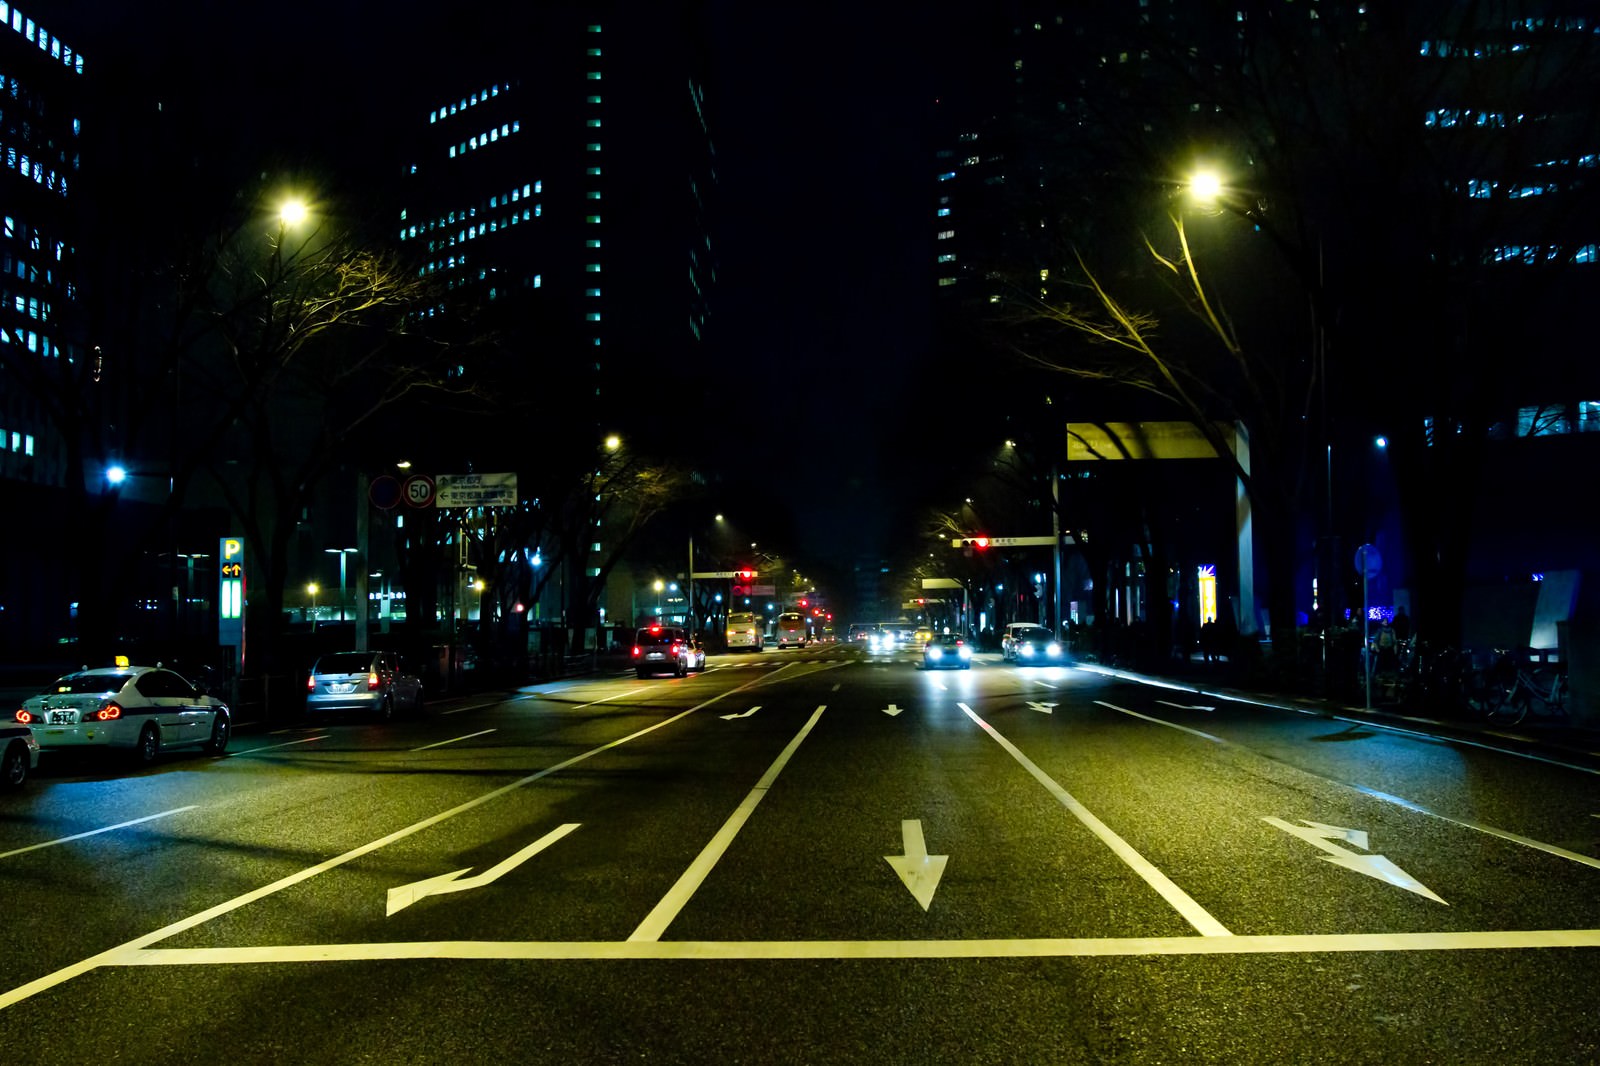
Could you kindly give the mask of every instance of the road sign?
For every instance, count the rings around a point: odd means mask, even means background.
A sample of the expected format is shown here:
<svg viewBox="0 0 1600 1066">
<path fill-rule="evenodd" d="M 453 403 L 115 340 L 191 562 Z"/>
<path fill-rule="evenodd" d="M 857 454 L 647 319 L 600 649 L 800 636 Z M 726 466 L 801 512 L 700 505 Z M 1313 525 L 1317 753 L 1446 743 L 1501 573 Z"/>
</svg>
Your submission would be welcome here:
<svg viewBox="0 0 1600 1066">
<path fill-rule="evenodd" d="M 383 510 L 389 510 L 399 505 L 402 497 L 402 489 L 399 481 L 391 475 L 382 475 L 372 480 L 369 489 L 369 501 L 375 506 Z"/>
<path fill-rule="evenodd" d="M 961 583 L 955 579 L 947 578 L 922 578 L 922 589 L 960 589 L 964 587 Z"/>
<path fill-rule="evenodd" d="M 1058 539 L 1054 536 L 1046 535 L 1044 536 L 1025 536 L 970 538 L 954 537 L 950 538 L 952 548 L 960 548 L 970 545 L 978 546 L 979 540 L 984 543 L 980 546 L 995 547 L 1018 546 L 1054 546 Z"/>
<path fill-rule="evenodd" d="M 515 506 L 517 502 L 517 475 L 513 473 L 488 473 L 484 474 L 439 475 L 437 479 L 436 502 L 440 508 L 459 507 Z"/>
<path fill-rule="evenodd" d="M 426 475 L 416 474 L 407 478 L 402 486 L 402 495 L 407 505 L 412 507 L 421 508 L 427 507 L 433 504 L 435 496 L 435 486 L 433 480 Z"/>
<path fill-rule="evenodd" d="M 1376 577 L 1382 570 L 1383 561 L 1378 549 L 1370 543 L 1361 545 L 1355 552 L 1354 563 L 1356 569 L 1364 577 L 1370 579 Z"/>
</svg>

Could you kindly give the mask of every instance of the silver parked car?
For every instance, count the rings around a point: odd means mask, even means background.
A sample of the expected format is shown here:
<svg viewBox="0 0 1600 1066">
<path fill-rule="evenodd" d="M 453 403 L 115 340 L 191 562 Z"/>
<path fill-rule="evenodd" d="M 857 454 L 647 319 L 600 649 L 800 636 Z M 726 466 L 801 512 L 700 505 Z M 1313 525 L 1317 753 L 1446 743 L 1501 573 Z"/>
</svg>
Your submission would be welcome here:
<svg viewBox="0 0 1600 1066">
<path fill-rule="evenodd" d="M 308 675 L 305 709 L 308 714 L 349 713 L 363 714 L 381 720 L 389 720 L 399 713 L 420 713 L 424 702 L 422 679 L 405 664 L 399 655 L 391 651 L 334 652 L 319 658 Z"/>
</svg>

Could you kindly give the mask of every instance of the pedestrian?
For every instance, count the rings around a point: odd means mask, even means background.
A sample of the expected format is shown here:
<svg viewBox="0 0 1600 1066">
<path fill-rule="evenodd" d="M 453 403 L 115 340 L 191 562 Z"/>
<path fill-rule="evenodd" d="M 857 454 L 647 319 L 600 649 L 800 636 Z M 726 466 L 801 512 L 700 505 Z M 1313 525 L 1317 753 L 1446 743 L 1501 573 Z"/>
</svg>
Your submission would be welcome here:
<svg viewBox="0 0 1600 1066">
<path fill-rule="evenodd" d="M 1412 631 L 1411 621 L 1405 606 L 1401 605 L 1397 608 L 1391 624 L 1397 642 L 1403 644 L 1410 639 Z"/>
</svg>

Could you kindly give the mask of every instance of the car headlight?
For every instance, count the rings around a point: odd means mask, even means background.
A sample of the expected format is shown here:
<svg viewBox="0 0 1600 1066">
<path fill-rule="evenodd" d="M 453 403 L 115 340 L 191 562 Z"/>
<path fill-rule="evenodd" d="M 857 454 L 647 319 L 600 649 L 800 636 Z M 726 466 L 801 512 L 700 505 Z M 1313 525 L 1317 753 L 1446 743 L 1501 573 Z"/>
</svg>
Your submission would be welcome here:
<svg viewBox="0 0 1600 1066">
<path fill-rule="evenodd" d="M 942 657 L 942 649 L 936 647 L 928 648 L 928 657 L 931 659 L 938 659 Z"/>
<path fill-rule="evenodd" d="M 1019 650 L 1020 655 L 1031 657 L 1034 653 L 1034 647 L 1030 644 L 1024 643 L 1020 645 Z"/>
<path fill-rule="evenodd" d="M 960 657 L 966 659 L 971 657 L 972 652 L 971 648 L 965 645 L 963 645 L 958 648 L 958 653 Z"/>
<path fill-rule="evenodd" d="M 1061 646 L 1057 642 L 1052 642 L 1047 647 L 1047 654 L 1052 657 L 1060 656 L 1061 652 Z"/>
</svg>

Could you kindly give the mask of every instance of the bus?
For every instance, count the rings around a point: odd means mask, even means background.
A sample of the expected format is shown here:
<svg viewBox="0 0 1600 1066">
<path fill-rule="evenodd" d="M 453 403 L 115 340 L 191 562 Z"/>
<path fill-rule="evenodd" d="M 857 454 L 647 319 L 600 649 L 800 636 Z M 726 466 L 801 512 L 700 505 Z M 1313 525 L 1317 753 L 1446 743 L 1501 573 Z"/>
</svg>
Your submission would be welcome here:
<svg viewBox="0 0 1600 1066">
<path fill-rule="evenodd" d="M 764 641 L 762 624 L 753 612 L 729 612 L 726 628 L 727 649 L 749 648 L 759 652 L 763 647 Z"/>
<path fill-rule="evenodd" d="M 784 612 L 778 616 L 776 624 L 776 638 L 779 649 L 791 646 L 805 647 L 808 642 L 807 622 L 805 616 L 797 612 Z"/>
</svg>

